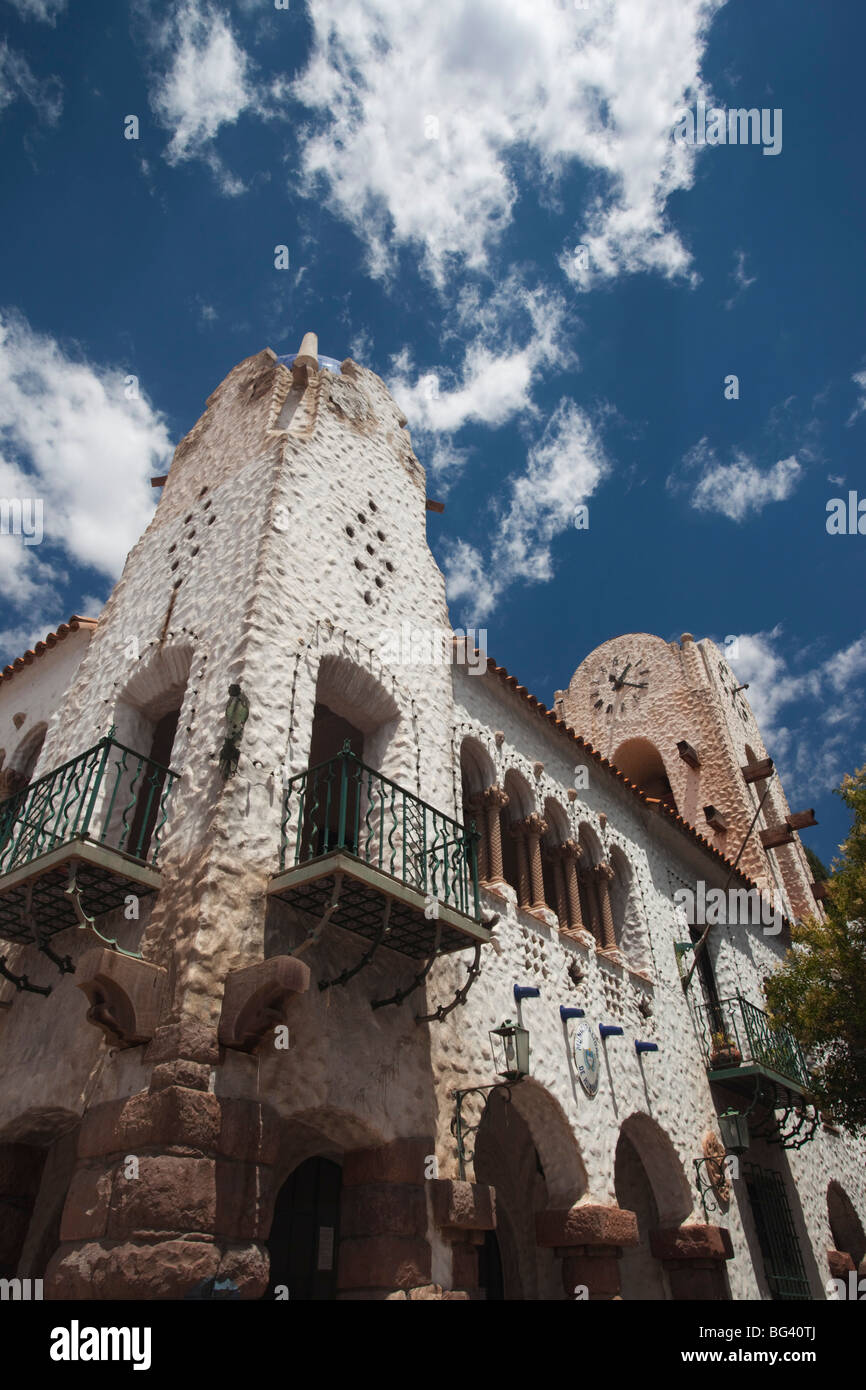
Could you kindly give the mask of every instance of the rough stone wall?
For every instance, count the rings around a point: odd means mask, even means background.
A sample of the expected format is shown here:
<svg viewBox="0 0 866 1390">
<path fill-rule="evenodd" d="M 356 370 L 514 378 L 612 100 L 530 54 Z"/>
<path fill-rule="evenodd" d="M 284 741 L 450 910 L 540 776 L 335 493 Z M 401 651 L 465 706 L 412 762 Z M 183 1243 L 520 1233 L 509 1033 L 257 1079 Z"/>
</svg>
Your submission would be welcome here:
<svg viewBox="0 0 866 1390">
<path fill-rule="evenodd" d="M 0 682 L 0 749 L 6 754 L 0 763 L 0 769 L 18 766 L 21 747 L 27 743 L 33 730 L 43 724 L 51 726 L 56 723 L 63 699 L 85 654 L 93 629 L 82 626 L 19 671 L 10 679 Z M 41 755 L 32 775 L 38 776 L 48 767 Z M 25 718 L 16 725 L 14 718 L 23 714 Z"/>
</svg>

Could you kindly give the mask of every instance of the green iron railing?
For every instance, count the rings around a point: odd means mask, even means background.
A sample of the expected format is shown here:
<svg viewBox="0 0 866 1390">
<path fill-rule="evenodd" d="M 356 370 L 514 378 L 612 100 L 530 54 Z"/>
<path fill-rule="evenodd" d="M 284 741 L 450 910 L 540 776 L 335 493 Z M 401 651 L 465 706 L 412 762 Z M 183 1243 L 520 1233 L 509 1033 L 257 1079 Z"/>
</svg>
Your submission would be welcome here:
<svg viewBox="0 0 866 1390">
<path fill-rule="evenodd" d="M 743 1063 L 759 1065 L 805 1088 L 809 1086 L 809 1071 L 800 1045 L 791 1033 L 782 1028 L 773 1028 L 766 1013 L 737 993 L 734 997 L 700 1005 L 698 1013 L 707 1062 L 711 1070 L 721 1070 L 739 1064 L 725 1056 L 729 1039 L 740 1054 Z"/>
<path fill-rule="evenodd" d="M 92 748 L 35 781 L 0 804 L 0 876 L 74 840 L 85 839 L 126 854 L 155 867 L 171 791 L 178 774 L 116 742 L 108 735 Z"/>
<path fill-rule="evenodd" d="M 387 874 L 420 893 L 480 921 L 476 847 L 479 837 L 472 825 L 469 830 L 360 761 L 347 744 L 339 755 L 288 780 L 283 801 L 280 869 L 295 867 L 335 851 L 342 851 Z"/>
</svg>

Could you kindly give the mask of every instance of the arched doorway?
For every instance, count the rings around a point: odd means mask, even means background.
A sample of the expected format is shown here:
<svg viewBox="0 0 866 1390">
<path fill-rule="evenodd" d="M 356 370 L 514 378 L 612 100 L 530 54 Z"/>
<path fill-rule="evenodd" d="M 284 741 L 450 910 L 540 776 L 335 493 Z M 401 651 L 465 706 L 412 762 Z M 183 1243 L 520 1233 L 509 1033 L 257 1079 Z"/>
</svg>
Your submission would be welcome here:
<svg viewBox="0 0 866 1390">
<path fill-rule="evenodd" d="M 615 1190 L 619 1206 L 635 1212 L 638 1223 L 639 1245 L 623 1250 L 620 1268 L 623 1299 L 666 1300 L 672 1297 L 667 1275 L 651 1249 L 650 1234 L 657 1229 L 676 1229 L 690 1216 L 693 1203 L 693 1194 L 682 1163 L 669 1136 L 655 1120 L 645 1113 L 637 1112 L 627 1118 L 622 1125 L 615 1155 Z"/>
<path fill-rule="evenodd" d="M 674 811 L 677 807 L 663 758 L 655 745 L 647 738 L 633 738 L 623 741 L 616 750 L 612 760 L 616 767 L 641 789 L 648 798 L 657 800 Z"/>
<path fill-rule="evenodd" d="M 828 1218 L 835 1249 L 839 1252 L 849 1255 L 856 1270 L 866 1255 L 866 1236 L 861 1222 L 850 1198 L 838 1181 L 832 1180 L 829 1184 L 827 1194 Z"/>
<path fill-rule="evenodd" d="M 318 1156 L 306 1159 L 286 1179 L 277 1196 L 268 1244 L 270 1259 L 270 1279 L 265 1298 L 288 1297 L 293 1301 L 328 1301 L 336 1298 L 340 1199 L 342 1180 L 342 1167 L 333 1160 Z"/>
</svg>

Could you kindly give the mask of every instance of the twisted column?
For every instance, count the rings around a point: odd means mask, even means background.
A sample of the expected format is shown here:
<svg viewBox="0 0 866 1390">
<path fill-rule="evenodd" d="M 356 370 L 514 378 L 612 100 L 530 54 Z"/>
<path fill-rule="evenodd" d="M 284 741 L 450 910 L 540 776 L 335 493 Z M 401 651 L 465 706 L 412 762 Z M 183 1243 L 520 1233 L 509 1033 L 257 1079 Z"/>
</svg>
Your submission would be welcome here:
<svg viewBox="0 0 866 1390">
<path fill-rule="evenodd" d="M 602 949 L 606 951 L 613 951 L 617 949 L 617 945 L 609 887 L 614 875 L 614 871 L 610 864 L 603 863 L 595 866 L 595 874 L 601 915 L 602 937 Z"/>
<path fill-rule="evenodd" d="M 509 797 L 502 788 L 494 785 L 485 790 L 481 798 L 485 812 L 487 833 L 487 861 L 489 881 L 501 883 L 504 879 L 502 849 L 501 812 L 509 801 Z"/>
<path fill-rule="evenodd" d="M 559 846 L 557 851 L 567 900 L 567 919 L 569 930 L 580 931 L 585 929 L 583 921 L 580 899 L 577 864 L 583 852 L 583 847 L 576 841 L 569 839 Z"/>
<path fill-rule="evenodd" d="M 529 862 L 529 869 L 532 901 L 531 906 L 533 910 L 543 909 L 547 907 L 544 890 L 542 857 L 541 856 L 541 838 L 548 832 L 548 823 L 538 813 L 533 813 L 524 821 Z"/>
</svg>

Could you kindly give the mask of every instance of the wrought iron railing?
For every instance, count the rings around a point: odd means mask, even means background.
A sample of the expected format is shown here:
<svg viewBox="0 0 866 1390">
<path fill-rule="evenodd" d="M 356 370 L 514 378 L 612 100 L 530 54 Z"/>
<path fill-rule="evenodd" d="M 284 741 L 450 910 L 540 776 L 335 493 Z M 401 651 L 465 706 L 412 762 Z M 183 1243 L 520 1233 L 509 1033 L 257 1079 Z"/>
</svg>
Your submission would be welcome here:
<svg viewBox="0 0 866 1390">
<path fill-rule="evenodd" d="M 347 744 L 339 755 L 290 779 L 284 789 L 280 869 L 293 868 L 339 849 L 386 873 L 420 893 L 480 921 L 476 847 L 479 837 L 472 826 L 468 829 L 360 761 Z"/>
<path fill-rule="evenodd" d="M 787 1029 L 771 1027 L 769 1015 L 738 993 L 734 997 L 703 1004 L 698 1009 L 700 1027 L 708 1065 L 711 1070 L 720 1070 L 743 1063 L 759 1065 L 804 1087 L 809 1085 L 809 1070 L 799 1043 Z"/>
<path fill-rule="evenodd" d="M 35 781 L 0 804 L 0 876 L 74 840 L 83 839 L 114 849 L 152 866 L 156 864 L 171 791 L 178 774 L 117 742 L 109 735 L 92 748 Z"/>
</svg>

